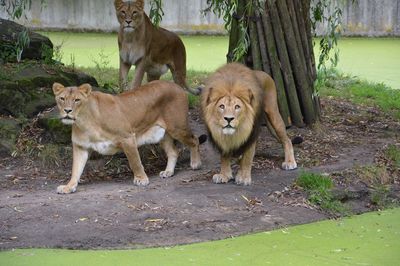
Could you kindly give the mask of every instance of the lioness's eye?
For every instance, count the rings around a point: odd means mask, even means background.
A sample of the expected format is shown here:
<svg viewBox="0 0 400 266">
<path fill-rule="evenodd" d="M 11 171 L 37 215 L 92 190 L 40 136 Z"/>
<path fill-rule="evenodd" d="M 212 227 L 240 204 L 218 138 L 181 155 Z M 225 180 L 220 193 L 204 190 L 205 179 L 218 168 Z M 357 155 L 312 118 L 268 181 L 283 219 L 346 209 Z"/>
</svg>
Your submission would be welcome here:
<svg viewBox="0 0 400 266">
<path fill-rule="evenodd" d="M 235 109 L 237 110 L 241 108 L 239 105 L 235 105 Z"/>
<path fill-rule="evenodd" d="M 124 16 L 126 16 L 126 12 L 125 11 L 121 11 L 121 14 Z"/>
<path fill-rule="evenodd" d="M 138 12 L 137 11 L 133 11 L 132 14 L 132 16 L 134 16 L 138 14 Z"/>
<path fill-rule="evenodd" d="M 80 99 L 75 99 L 74 102 L 76 102 L 76 103 L 80 102 Z"/>
<path fill-rule="evenodd" d="M 222 104 L 218 107 L 223 110 L 225 109 L 225 106 Z"/>
<path fill-rule="evenodd" d="M 63 101 L 66 99 L 64 97 L 60 97 L 60 100 Z"/>
</svg>

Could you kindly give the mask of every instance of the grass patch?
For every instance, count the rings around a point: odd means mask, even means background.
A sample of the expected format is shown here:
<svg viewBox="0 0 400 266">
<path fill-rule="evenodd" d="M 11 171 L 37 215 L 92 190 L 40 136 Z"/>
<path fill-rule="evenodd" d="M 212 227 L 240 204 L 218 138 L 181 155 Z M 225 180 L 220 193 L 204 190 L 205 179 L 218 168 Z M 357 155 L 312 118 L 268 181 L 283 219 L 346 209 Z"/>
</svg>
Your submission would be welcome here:
<svg viewBox="0 0 400 266">
<path fill-rule="evenodd" d="M 386 157 L 393 162 L 394 166 L 400 168 L 400 148 L 395 145 L 391 144 L 391 146 L 390 144 L 385 152 Z"/>
<path fill-rule="evenodd" d="M 296 185 L 302 188 L 306 191 L 308 195 L 308 199 L 311 203 L 320 207 L 324 210 L 332 214 L 340 214 L 342 215 L 347 214 L 348 210 L 341 202 L 335 199 L 331 191 L 334 185 L 333 182 L 329 176 L 324 176 L 320 174 L 302 172 L 295 182 Z"/>
<path fill-rule="evenodd" d="M 370 198 L 371 203 L 377 207 L 379 209 L 383 209 L 392 207 L 396 206 L 394 200 L 389 196 L 390 190 L 388 186 L 383 185 L 379 185 L 375 187 L 371 193 Z"/>
<path fill-rule="evenodd" d="M 374 83 L 344 74 L 334 69 L 330 69 L 325 73 L 319 73 L 319 82 L 317 82 L 317 90 L 320 92 L 321 96 L 330 96 L 336 98 L 349 100 L 357 104 L 377 107 L 386 113 L 393 114 L 396 118 L 400 119 L 400 90 L 395 90 L 381 83 Z"/>
<path fill-rule="evenodd" d="M 359 177 L 362 181 L 370 186 L 385 185 L 392 183 L 393 179 L 390 175 L 385 166 L 371 165 L 366 166 L 360 167 L 356 169 L 358 173 Z"/>
</svg>

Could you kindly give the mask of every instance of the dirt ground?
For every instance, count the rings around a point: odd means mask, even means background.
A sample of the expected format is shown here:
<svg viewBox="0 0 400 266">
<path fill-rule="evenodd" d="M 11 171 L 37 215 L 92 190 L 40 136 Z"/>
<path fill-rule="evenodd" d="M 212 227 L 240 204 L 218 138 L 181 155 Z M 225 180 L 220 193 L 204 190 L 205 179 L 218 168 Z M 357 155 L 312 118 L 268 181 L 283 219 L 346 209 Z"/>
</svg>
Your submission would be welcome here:
<svg viewBox="0 0 400 266">
<path fill-rule="evenodd" d="M 133 186 L 132 175 L 123 156 L 106 157 L 96 156 L 89 161 L 76 193 L 65 195 L 56 195 L 56 187 L 68 181 L 71 168 L 71 159 L 67 148 L 65 157 L 57 166 L 24 156 L 15 158 L 7 157 L 0 158 L 0 249 L 28 247 L 75 248 L 83 249 L 102 248 L 135 248 L 153 246 L 165 246 L 226 238 L 329 218 L 335 216 L 309 203 L 304 192 L 294 186 L 294 181 L 303 170 L 330 174 L 334 178 L 337 191 L 351 191 L 353 196 L 342 199 L 356 214 L 376 208 L 370 201 L 370 185 L 353 173 L 360 167 L 382 162 L 382 152 L 388 144 L 400 145 L 400 123 L 376 110 L 330 99 L 323 99 L 322 123 L 312 128 L 292 128 L 287 130 L 291 137 L 301 136 L 305 141 L 295 146 L 295 153 L 300 169 L 292 171 L 282 171 L 279 167 L 283 159 L 283 151 L 280 145 L 272 138 L 264 127 L 261 133 L 253 166 L 252 186 L 240 186 L 233 184 L 212 184 L 212 175 L 218 171 L 219 157 L 208 142 L 201 146 L 203 165 L 201 170 L 190 171 L 187 150 L 183 151 L 174 176 L 167 179 L 160 179 L 156 174 L 164 168 L 165 160 L 155 152 L 142 155 L 146 170 L 150 177 L 150 184 L 146 187 Z M 388 168 L 391 175 L 390 190 L 395 199 L 399 197 L 399 171 Z M 206 133 L 197 110 L 191 110 L 191 124 L 197 134 Z"/>
</svg>

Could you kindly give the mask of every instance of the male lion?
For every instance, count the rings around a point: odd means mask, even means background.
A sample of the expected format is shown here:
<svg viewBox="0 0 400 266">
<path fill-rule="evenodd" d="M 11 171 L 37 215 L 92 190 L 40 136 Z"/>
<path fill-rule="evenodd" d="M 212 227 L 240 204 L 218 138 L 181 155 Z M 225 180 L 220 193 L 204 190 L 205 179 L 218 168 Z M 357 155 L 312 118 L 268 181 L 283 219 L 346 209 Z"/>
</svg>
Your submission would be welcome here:
<svg viewBox="0 0 400 266">
<path fill-rule="evenodd" d="M 285 153 L 285 159 L 282 165 L 282 169 L 289 170 L 297 168 L 293 150 L 292 144 L 286 133 L 285 126 L 278 109 L 277 100 L 277 94 L 274 82 L 270 76 L 263 72 L 259 71 L 254 71 L 238 63 L 232 63 L 224 66 L 217 70 L 208 80 L 201 96 L 201 104 L 203 115 L 209 134 L 211 140 L 214 144 L 221 154 L 221 173 L 213 175 L 213 182 L 218 183 L 225 183 L 233 178 L 230 161 L 232 157 L 240 157 L 240 168 L 235 179 L 236 184 L 251 185 L 251 167 L 255 151 L 255 143 L 262 117 L 265 112 L 270 123 L 283 145 Z"/>
<path fill-rule="evenodd" d="M 125 89 L 135 88 L 141 85 L 143 79 L 144 73 L 147 73 L 147 81 L 157 80 L 170 69 L 175 82 L 183 88 L 194 94 L 199 94 L 199 90 L 189 88 L 186 83 L 186 53 L 184 45 L 180 38 L 174 33 L 160 27 L 158 28 L 153 25 L 144 11 L 144 0 L 129 1 L 115 0 L 114 3 L 118 20 L 120 24 L 118 36 L 119 53 L 120 57 L 119 80 L 121 89 Z M 131 87 L 129 88 L 127 84 L 128 73 L 132 65 L 135 65 L 135 75 Z"/>
<path fill-rule="evenodd" d="M 177 140 L 190 147 L 191 169 L 198 169 L 201 165 L 199 150 L 199 140 L 193 136 L 188 124 L 188 102 L 186 93 L 176 84 L 168 81 L 153 81 L 135 90 L 115 95 L 92 91 L 90 84 L 84 84 L 78 87 L 65 87 L 58 83 L 54 83 L 53 90 L 60 114 L 61 121 L 65 124 L 72 125 L 73 162 L 71 179 L 67 185 L 57 187 L 57 193 L 70 193 L 75 191 L 91 150 L 107 155 L 112 155 L 121 149 L 126 155 L 134 175 L 134 185 L 147 185 L 149 181 L 142 164 L 138 150 L 140 145 L 160 143 L 168 157 L 166 169 L 160 173 L 161 178 L 173 176 L 178 155 L 178 151 L 173 141 Z"/>
</svg>

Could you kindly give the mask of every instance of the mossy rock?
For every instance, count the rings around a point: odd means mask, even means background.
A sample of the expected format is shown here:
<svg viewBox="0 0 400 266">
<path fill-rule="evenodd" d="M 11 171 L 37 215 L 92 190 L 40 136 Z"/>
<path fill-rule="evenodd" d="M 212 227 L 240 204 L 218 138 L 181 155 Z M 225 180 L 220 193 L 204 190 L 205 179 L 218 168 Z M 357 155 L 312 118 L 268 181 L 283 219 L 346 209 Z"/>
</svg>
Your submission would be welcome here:
<svg viewBox="0 0 400 266">
<path fill-rule="evenodd" d="M 26 61 L 18 64 L 9 64 L 0 65 L 0 114 L 9 115 L 16 117 L 20 116 L 27 117 L 32 117 L 47 108 L 54 106 L 55 103 L 53 93 L 51 88 L 54 82 L 60 83 L 66 86 L 77 86 L 87 82 L 93 86 L 98 86 L 97 81 L 93 77 L 66 67 L 59 65 L 47 65 L 34 61 Z"/>
<path fill-rule="evenodd" d="M 9 118 L 0 118 L 0 154 L 2 154 L 11 155 L 12 153 L 15 149 L 15 144 L 19 134 L 21 130 L 21 126 L 19 122 L 17 120 Z"/>
<path fill-rule="evenodd" d="M 45 36 L 32 31 L 24 26 L 9 20 L 4 19 L 0 18 L 0 59 L 6 61 L 16 61 L 16 55 L 15 48 L 17 44 L 20 33 L 26 31 L 29 37 L 29 45 L 23 49 L 21 57 L 23 59 L 31 59 L 40 60 L 45 59 L 46 56 L 53 54 L 53 45 L 49 38 Z"/>
<path fill-rule="evenodd" d="M 43 138 L 46 142 L 50 142 L 60 144 L 71 144 L 71 126 L 64 125 L 59 118 L 58 112 L 55 107 L 53 111 L 46 113 L 40 115 L 38 121 L 39 126 L 45 129 L 43 134 Z"/>
</svg>

